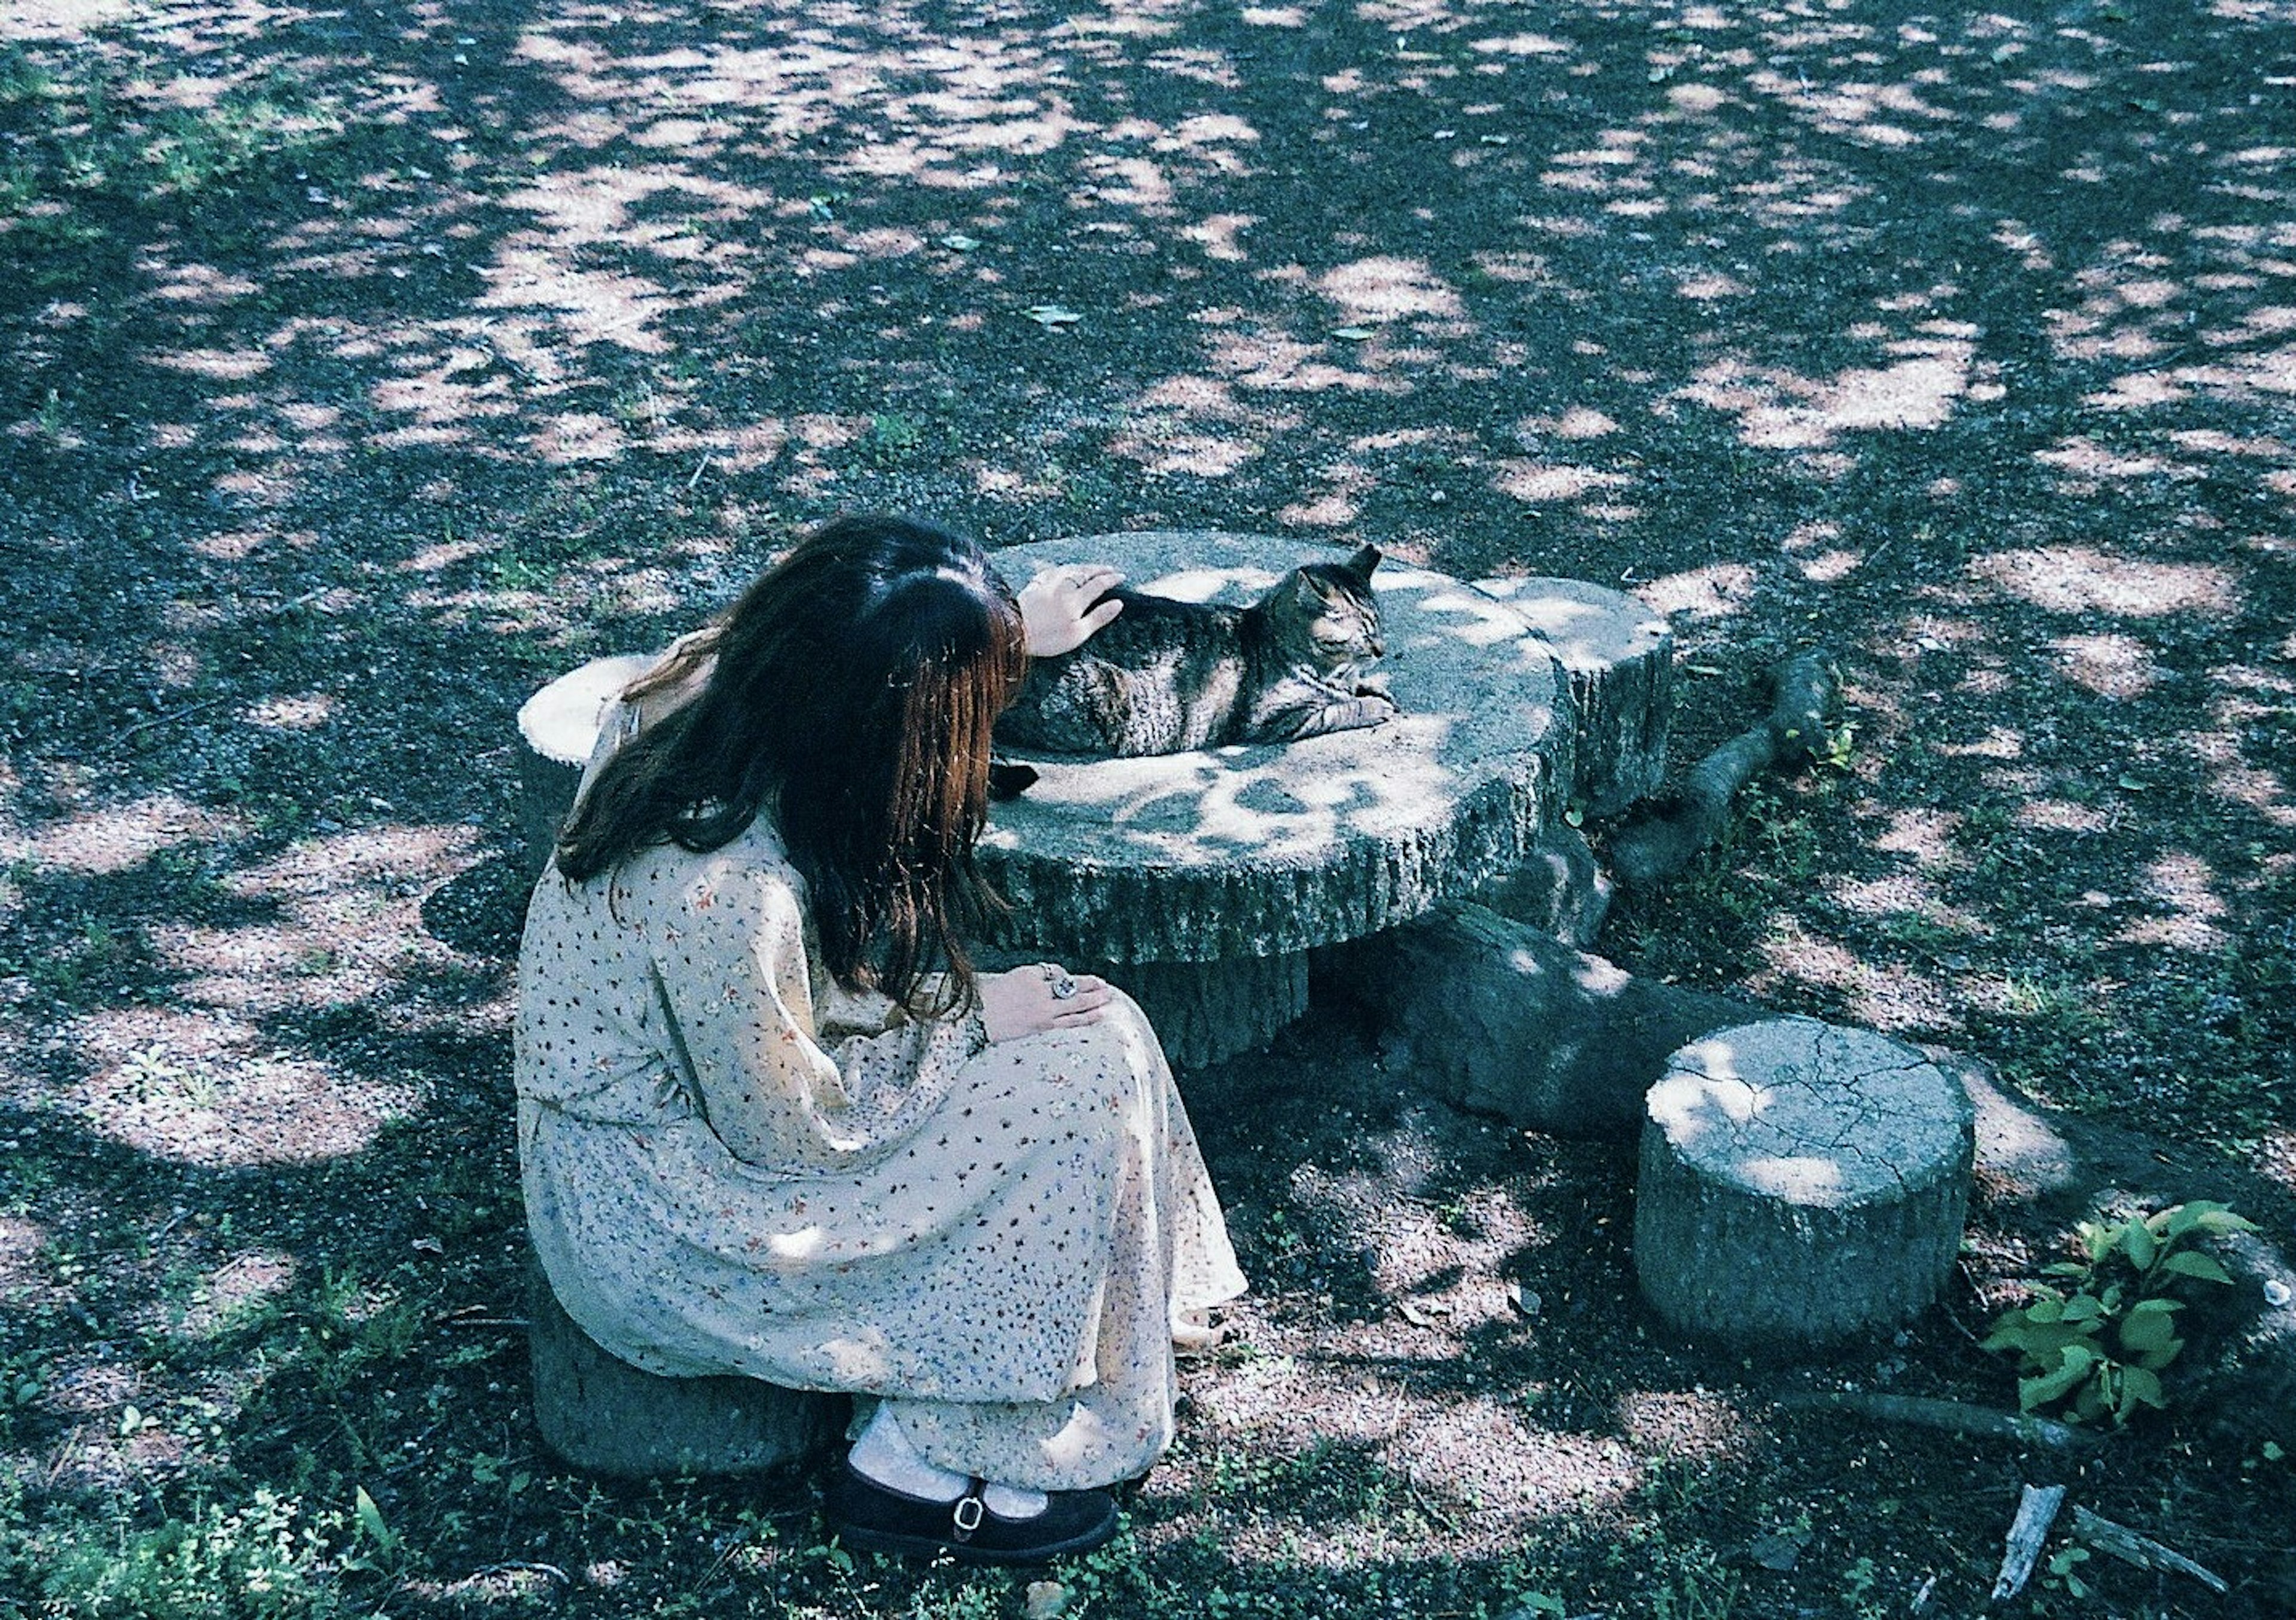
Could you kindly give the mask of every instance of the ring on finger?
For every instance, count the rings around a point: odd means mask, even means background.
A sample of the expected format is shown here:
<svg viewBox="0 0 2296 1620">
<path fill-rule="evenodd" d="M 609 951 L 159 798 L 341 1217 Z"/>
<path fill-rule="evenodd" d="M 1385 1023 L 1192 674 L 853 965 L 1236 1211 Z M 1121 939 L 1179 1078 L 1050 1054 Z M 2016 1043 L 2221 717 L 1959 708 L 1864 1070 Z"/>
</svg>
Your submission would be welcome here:
<svg viewBox="0 0 2296 1620">
<path fill-rule="evenodd" d="M 1062 972 L 1050 981 L 1050 995 L 1056 1000 L 1068 1001 L 1077 994 L 1078 985 L 1074 978 Z"/>
</svg>

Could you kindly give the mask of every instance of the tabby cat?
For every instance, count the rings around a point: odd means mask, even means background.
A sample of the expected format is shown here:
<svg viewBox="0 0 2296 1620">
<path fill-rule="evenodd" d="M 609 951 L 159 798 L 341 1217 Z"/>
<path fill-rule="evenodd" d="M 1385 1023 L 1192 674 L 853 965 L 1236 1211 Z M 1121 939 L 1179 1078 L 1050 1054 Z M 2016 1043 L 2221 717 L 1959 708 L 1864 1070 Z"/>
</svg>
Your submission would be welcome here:
<svg viewBox="0 0 2296 1620">
<path fill-rule="evenodd" d="M 1111 593 L 1124 603 L 1122 613 L 1078 650 L 1036 662 L 1021 695 L 996 726 L 1002 744 L 1053 752 L 1126 756 L 1167 753 L 1230 744 L 1280 742 L 1382 723 L 1398 712 L 1382 678 L 1367 670 L 1384 652 L 1379 612 L 1369 581 L 1382 553 L 1367 545 L 1343 563 L 1311 563 L 1285 573 L 1260 599 L 1243 608 L 1193 604 L 1122 588 Z"/>
</svg>

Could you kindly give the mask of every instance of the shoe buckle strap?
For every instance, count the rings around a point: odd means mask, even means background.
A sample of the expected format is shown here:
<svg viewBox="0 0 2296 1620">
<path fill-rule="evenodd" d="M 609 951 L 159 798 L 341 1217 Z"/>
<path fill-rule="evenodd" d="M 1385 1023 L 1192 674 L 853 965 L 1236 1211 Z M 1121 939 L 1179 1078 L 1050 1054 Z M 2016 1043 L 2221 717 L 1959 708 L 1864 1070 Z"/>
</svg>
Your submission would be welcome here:
<svg viewBox="0 0 2296 1620">
<path fill-rule="evenodd" d="M 984 1522 L 986 1509 L 982 1493 L 985 1489 L 984 1483 L 977 1479 L 972 1482 L 965 1493 L 957 1500 L 953 1510 L 954 1539 L 960 1542 L 967 1542 Z"/>
</svg>

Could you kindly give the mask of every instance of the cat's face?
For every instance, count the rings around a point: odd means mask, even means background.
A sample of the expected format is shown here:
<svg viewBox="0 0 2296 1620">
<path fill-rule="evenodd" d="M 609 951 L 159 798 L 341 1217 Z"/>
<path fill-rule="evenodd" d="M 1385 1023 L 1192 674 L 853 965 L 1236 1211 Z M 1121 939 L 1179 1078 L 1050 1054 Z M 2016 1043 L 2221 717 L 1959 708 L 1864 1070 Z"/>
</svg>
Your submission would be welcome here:
<svg viewBox="0 0 2296 1620">
<path fill-rule="evenodd" d="M 1311 564 L 1294 571 L 1277 586 L 1271 606 L 1279 609 L 1275 618 L 1290 654 L 1329 678 L 1362 674 L 1385 652 L 1380 614 L 1369 579 L 1382 554 L 1367 546 L 1343 564 Z"/>
</svg>

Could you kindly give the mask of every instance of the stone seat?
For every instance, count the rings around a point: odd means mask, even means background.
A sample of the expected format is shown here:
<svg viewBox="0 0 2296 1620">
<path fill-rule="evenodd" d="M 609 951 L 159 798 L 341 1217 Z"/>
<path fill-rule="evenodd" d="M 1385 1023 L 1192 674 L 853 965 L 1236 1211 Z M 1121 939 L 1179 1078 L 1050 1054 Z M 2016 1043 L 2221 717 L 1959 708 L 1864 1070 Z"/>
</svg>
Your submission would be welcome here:
<svg viewBox="0 0 2296 1620">
<path fill-rule="evenodd" d="M 1913 1048 L 1870 1032 L 1785 1016 L 1717 1030 L 1680 1048 L 1646 1096 L 1636 1201 L 1635 1259 L 1644 1299 L 1672 1329 L 1741 1345 L 1816 1347 L 1890 1329 L 1931 1303 L 1958 1253 L 1972 1175 L 1974 1114 L 1965 1090 Z"/>
<path fill-rule="evenodd" d="M 841 1435 L 848 1419 L 849 1396 L 792 1390 L 746 1377 L 667 1377 L 644 1371 L 610 1354 L 587 1336 L 563 1311 L 538 1265 L 529 1261 L 527 1285 L 535 1412 L 543 1440 L 554 1453 L 578 1469 L 619 1477 L 747 1474 L 802 1461 Z"/>
</svg>

